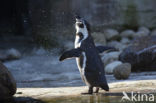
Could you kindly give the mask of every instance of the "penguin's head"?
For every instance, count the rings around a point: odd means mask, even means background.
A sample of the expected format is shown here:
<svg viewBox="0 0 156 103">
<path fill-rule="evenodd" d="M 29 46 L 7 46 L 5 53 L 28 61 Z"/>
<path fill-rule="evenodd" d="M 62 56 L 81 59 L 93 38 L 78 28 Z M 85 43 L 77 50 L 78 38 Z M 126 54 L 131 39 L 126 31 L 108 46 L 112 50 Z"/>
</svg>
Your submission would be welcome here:
<svg viewBox="0 0 156 103">
<path fill-rule="evenodd" d="M 76 18 L 75 29 L 76 27 L 76 35 L 80 37 L 80 38 L 84 40 L 85 39 L 89 36 L 90 32 L 90 26 L 87 22 L 87 21 L 82 18 L 78 16 L 74 17 Z"/>
</svg>

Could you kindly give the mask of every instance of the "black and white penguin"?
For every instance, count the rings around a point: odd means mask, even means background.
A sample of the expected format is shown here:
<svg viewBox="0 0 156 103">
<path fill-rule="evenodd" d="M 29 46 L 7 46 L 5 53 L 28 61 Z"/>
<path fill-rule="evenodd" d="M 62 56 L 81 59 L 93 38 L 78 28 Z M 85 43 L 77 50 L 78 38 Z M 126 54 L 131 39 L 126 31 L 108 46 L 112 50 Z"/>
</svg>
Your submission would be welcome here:
<svg viewBox="0 0 156 103">
<path fill-rule="evenodd" d="M 100 88 L 105 89 L 103 90 L 109 91 L 109 87 L 107 83 L 107 81 L 105 75 L 104 66 L 102 61 L 99 55 L 99 53 L 101 53 L 107 50 L 116 50 L 116 49 L 112 47 L 102 46 L 95 46 L 94 42 L 90 33 L 90 27 L 88 23 L 82 18 L 78 16 L 76 18 L 75 28 L 76 28 L 75 48 L 75 49 L 70 50 L 63 53 L 60 58 L 59 60 L 61 61 L 68 58 L 76 57 L 76 60 L 78 68 L 79 69 L 82 80 L 84 81 L 89 88 L 88 92 L 82 94 L 92 94 L 93 92 L 93 87 L 96 87 L 96 91 L 94 92 L 98 93 L 99 89 Z"/>
</svg>

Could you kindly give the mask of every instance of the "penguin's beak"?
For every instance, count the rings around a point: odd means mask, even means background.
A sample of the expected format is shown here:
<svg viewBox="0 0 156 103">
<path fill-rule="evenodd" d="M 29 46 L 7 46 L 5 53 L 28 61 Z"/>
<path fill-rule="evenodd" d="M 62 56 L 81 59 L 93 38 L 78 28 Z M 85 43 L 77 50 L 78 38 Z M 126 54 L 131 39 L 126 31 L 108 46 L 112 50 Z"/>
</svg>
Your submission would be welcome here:
<svg viewBox="0 0 156 103">
<path fill-rule="evenodd" d="M 75 16 L 76 22 L 81 22 L 81 17 L 77 15 Z"/>
<path fill-rule="evenodd" d="M 76 20 L 77 19 L 81 19 L 81 17 L 77 15 L 75 15 Z"/>
</svg>

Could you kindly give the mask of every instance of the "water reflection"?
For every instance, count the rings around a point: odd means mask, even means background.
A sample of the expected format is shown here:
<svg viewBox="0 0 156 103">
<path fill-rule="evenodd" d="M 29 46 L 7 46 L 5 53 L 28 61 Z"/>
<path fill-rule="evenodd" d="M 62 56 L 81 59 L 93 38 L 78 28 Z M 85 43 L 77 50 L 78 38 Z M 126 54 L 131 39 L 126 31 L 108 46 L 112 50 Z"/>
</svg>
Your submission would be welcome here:
<svg viewBox="0 0 156 103">
<path fill-rule="evenodd" d="M 156 103 L 156 94 L 155 93 L 151 93 L 155 96 L 154 99 L 154 101 L 139 101 L 141 102 L 137 101 L 125 101 L 127 100 L 121 101 L 121 100 L 123 96 L 124 95 L 120 92 L 121 93 L 111 93 L 107 92 L 109 93 L 100 93 L 102 94 L 98 93 L 100 94 L 86 95 L 75 96 L 61 97 L 48 97 L 48 99 L 41 99 L 43 100 L 34 99 L 30 97 L 15 97 L 12 102 L 12 100 L 8 101 L 3 102 L 5 103 Z M 131 98 L 131 94 L 129 93 L 126 94 Z M 137 97 L 136 98 L 137 100 Z"/>
<path fill-rule="evenodd" d="M 57 98 L 48 100 L 45 100 L 46 103 L 120 103 L 122 97 L 120 96 L 105 96 L 101 94 L 95 94 L 93 95 L 80 96 L 76 97 L 63 97 L 59 98 L 61 97 Z"/>
<path fill-rule="evenodd" d="M 142 102 L 142 101 L 140 102 L 136 101 L 138 102 L 134 101 L 121 101 L 121 99 L 123 95 L 122 93 L 119 93 L 112 95 L 108 93 L 110 95 L 107 95 L 107 92 L 106 94 L 102 94 L 86 95 L 77 96 L 76 98 L 76 96 L 70 97 L 62 97 L 46 100 L 45 99 L 45 103 L 154 103 L 152 102 L 148 102 L 146 101 Z M 156 96 L 155 99 L 156 101 Z M 114 96 L 115 95 L 117 96 Z"/>
</svg>

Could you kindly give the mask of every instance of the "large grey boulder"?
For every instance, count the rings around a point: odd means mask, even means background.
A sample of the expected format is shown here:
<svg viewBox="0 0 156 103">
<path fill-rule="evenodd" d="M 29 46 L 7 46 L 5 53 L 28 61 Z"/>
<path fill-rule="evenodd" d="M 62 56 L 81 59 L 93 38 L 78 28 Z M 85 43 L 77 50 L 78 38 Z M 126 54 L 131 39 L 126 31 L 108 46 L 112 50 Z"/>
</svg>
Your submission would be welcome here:
<svg viewBox="0 0 156 103">
<path fill-rule="evenodd" d="M 16 82 L 12 75 L 6 67 L 0 62 L 0 100 L 4 100 L 12 97 L 16 92 Z"/>
<path fill-rule="evenodd" d="M 148 28 L 144 27 L 140 27 L 136 33 L 135 33 L 134 37 L 138 37 L 147 36 L 150 34 L 150 30 Z"/>
<path fill-rule="evenodd" d="M 119 56 L 121 52 L 108 52 L 110 53 L 106 53 L 102 56 L 102 60 L 105 66 L 110 63 L 114 61 L 117 61 L 119 58 Z"/>
<path fill-rule="evenodd" d="M 120 55 L 119 58 L 119 60 L 125 63 L 129 62 L 132 66 L 132 71 L 147 71 L 156 70 L 155 67 L 156 69 L 156 36 L 146 36 L 144 37 L 139 37 L 137 38 L 124 50 L 123 51 Z"/>
<path fill-rule="evenodd" d="M 118 31 L 114 29 L 106 29 L 104 32 L 104 34 L 107 40 L 116 40 L 120 39 L 120 36 Z"/>
<path fill-rule="evenodd" d="M 9 59 L 17 59 L 21 58 L 21 54 L 17 49 L 11 48 L 12 49 L 8 49 L 6 52 L 6 54 L 7 54 Z"/>
<path fill-rule="evenodd" d="M 130 43 L 131 42 L 128 38 L 124 37 L 123 37 L 120 42 L 123 44 L 127 44 L 126 45 Z"/>
<path fill-rule="evenodd" d="M 10 49 L 4 50 L 0 50 L 0 60 L 3 61 L 11 60 L 20 59 L 22 55 L 21 55 L 20 51 L 16 50 L 18 49 L 12 48 Z"/>
<path fill-rule="evenodd" d="M 129 38 L 133 38 L 133 37 L 135 34 L 136 33 L 132 30 L 124 30 L 126 31 L 122 31 L 120 35 L 123 37 Z"/>
<path fill-rule="evenodd" d="M 113 71 L 114 77 L 119 80 L 122 79 L 128 79 L 129 75 L 130 77 L 131 69 L 131 64 L 129 63 L 124 63 L 122 64 L 121 64 L 115 67 Z"/>
<path fill-rule="evenodd" d="M 65 41 L 64 44 L 64 48 L 65 50 L 69 50 L 74 48 L 74 42 L 70 41 Z"/>
<path fill-rule="evenodd" d="M 127 46 L 127 45 L 117 41 L 110 41 L 112 42 L 108 42 L 107 45 L 110 46 L 117 48 L 117 49 L 122 50 L 126 48 Z"/>
<path fill-rule="evenodd" d="M 99 43 L 105 45 L 106 43 L 106 38 L 104 34 L 105 33 L 97 32 L 93 32 L 92 34 L 93 40 L 94 38 L 95 43 Z"/>
<path fill-rule="evenodd" d="M 120 61 L 115 61 L 105 66 L 105 72 L 108 74 L 113 74 L 113 71 L 117 66 L 122 64 L 122 62 Z"/>
</svg>

